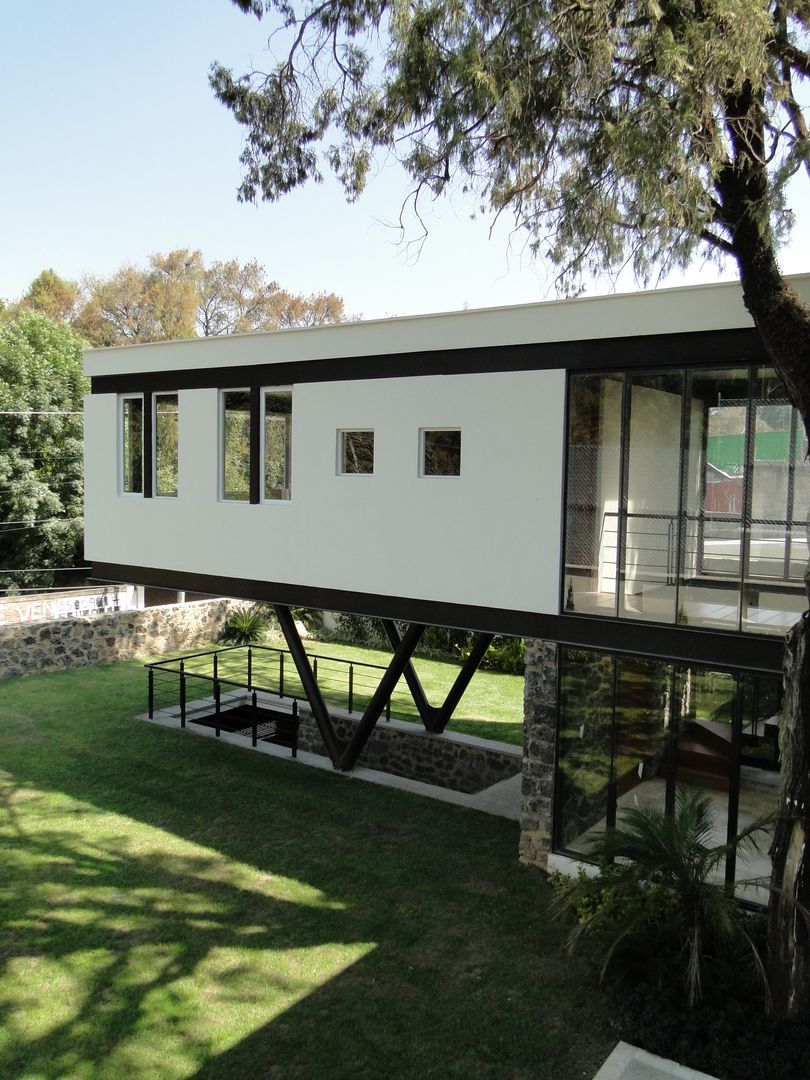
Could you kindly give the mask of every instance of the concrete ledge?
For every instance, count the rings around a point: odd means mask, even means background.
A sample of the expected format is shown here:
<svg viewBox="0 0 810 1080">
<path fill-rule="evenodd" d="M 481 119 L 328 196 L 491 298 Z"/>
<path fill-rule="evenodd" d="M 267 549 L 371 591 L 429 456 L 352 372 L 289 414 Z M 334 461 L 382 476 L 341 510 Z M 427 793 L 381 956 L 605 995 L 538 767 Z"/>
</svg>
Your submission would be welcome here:
<svg viewBox="0 0 810 1080">
<path fill-rule="evenodd" d="M 289 749 L 278 745 L 259 742 L 255 748 L 251 746 L 250 741 L 237 734 L 222 731 L 217 741 L 229 744 L 243 750 L 265 754 L 293 765 L 301 765 L 328 771 L 346 780 L 359 780 L 433 799 L 516 821 L 520 821 L 521 799 L 521 778 L 519 774 L 472 795 L 369 768 L 358 767 L 349 773 L 336 772 L 328 757 L 301 750 L 294 759 Z M 141 714 L 135 719 L 171 729 L 181 735 L 217 739 L 214 729 L 199 725 L 180 728 L 176 709 L 156 711 L 151 721 L 147 714 Z M 223 704 L 228 699 L 242 699 L 243 693 L 223 695 Z M 485 745 L 487 741 L 476 739 Z"/>
<path fill-rule="evenodd" d="M 652 1054 L 624 1042 L 619 1042 L 594 1078 L 594 1080 L 671 1080 L 676 1077 L 680 1080 L 716 1080 L 716 1078 Z"/>
</svg>

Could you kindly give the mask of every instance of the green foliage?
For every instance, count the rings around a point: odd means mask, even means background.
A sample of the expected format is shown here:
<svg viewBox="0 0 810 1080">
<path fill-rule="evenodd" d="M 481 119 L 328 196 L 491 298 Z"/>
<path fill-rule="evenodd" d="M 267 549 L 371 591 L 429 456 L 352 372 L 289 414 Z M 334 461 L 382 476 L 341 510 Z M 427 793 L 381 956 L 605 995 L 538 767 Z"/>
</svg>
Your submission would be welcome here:
<svg viewBox="0 0 810 1080">
<path fill-rule="evenodd" d="M 268 628 L 268 615 L 258 606 L 246 606 L 234 612 L 228 620 L 219 637 L 219 642 L 236 645 L 244 645 L 260 643 L 264 638 Z"/>
<path fill-rule="evenodd" d="M 267 277 L 266 269 L 254 260 L 242 264 L 238 260 L 216 261 L 206 266 L 200 250 L 176 249 L 165 254 L 153 253 L 146 268 L 126 264 L 108 278 L 89 278 L 85 284 L 85 296 L 73 323 L 93 345 L 100 346 L 248 332 L 298 326 L 313 326 L 340 321 L 344 318 L 343 301 L 333 293 L 302 295 L 289 293 Z"/>
<path fill-rule="evenodd" d="M 0 453 L 0 522 L 6 523 L 0 529 L 0 588 L 13 582 L 20 587 L 53 584 L 53 574 L 2 574 L 2 570 L 20 570 L 73 565 L 80 552 L 83 527 L 83 455 L 81 414 L 87 383 L 82 372 L 82 341 L 74 331 L 34 311 L 26 310 L 0 324 L 0 413 Z"/>
<path fill-rule="evenodd" d="M 746 955 L 756 975 L 766 988 L 764 967 L 752 933 L 751 919 L 736 904 L 733 893 L 713 878 L 723 866 L 730 847 L 739 850 L 750 844 L 766 824 L 760 821 L 746 829 L 730 844 L 711 844 L 713 830 L 711 801 L 703 792 L 678 790 L 674 815 L 667 816 L 655 806 L 625 809 L 620 827 L 608 830 L 591 841 L 590 852 L 598 861 L 599 871 L 593 878 L 583 873 L 573 881 L 557 882 L 556 912 L 576 915 L 577 923 L 569 938 L 569 948 L 587 944 L 603 975 L 610 969 L 659 988 L 678 974 L 690 1007 L 700 1002 L 707 970 L 740 963 Z"/>
<path fill-rule="evenodd" d="M 551 260 L 574 285 L 581 271 L 620 269 L 629 259 L 642 279 L 684 264 L 705 241 L 717 253 L 728 252 L 739 239 L 733 225 L 741 213 L 764 232 L 790 226 L 783 198 L 786 183 L 808 156 L 808 135 L 793 91 L 810 69 L 805 49 L 810 21 L 806 6 L 754 0 L 679 6 L 605 0 L 571 5 L 474 0 L 462 4 L 431 0 L 416 5 L 328 0 L 315 9 L 274 0 L 235 0 L 242 9 L 294 28 L 294 44 L 275 66 L 239 76 L 219 64 L 212 67 L 210 81 L 215 94 L 244 128 L 242 200 L 274 199 L 331 169 L 352 201 L 365 188 L 374 154 L 396 156 L 412 178 L 416 199 L 464 188 L 495 213 L 509 207 L 544 259 Z"/>
</svg>

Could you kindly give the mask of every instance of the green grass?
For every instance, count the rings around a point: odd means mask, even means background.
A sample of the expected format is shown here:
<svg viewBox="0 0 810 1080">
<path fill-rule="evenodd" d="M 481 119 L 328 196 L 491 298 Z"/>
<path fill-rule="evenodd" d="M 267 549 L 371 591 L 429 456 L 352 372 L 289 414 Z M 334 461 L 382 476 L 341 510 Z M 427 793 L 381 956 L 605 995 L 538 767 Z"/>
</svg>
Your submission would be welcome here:
<svg viewBox="0 0 810 1080">
<path fill-rule="evenodd" d="M 138 662 L 3 682 L 0 733 L 0 1076 L 44 1080 L 185 1078 L 484 1077 L 560 1080 L 592 1076 L 612 1045 L 603 993 L 561 949 L 561 931 L 547 919 L 548 887 L 541 874 L 518 865 L 515 823 L 369 785 L 131 719 L 144 708 L 144 673 Z"/>
<path fill-rule="evenodd" d="M 446 729 L 522 746 L 523 677 L 479 670 L 475 674 Z M 336 659 L 357 661 L 359 665 L 376 665 L 379 670 L 356 666 L 354 678 L 353 711 L 360 712 L 365 707 L 391 658 L 391 653 L 351 644 L 306 641 L 306 650 L 312 656 L 318 656 L 318 681 L 326 700 L 345 709 L 348 705 L 348 665 L 331 662 Z M 459 663 L 416 657 L 413 664 L 428 699 L 432 705 L 441 705 L 459 670 Z M 253 654 L 253 683 L 275 691 L 279 683 L 279 653 L 254 649 Z M 242 650 L 218 653 L 218 671 L 220 678 L 247 682 L 247 651 Z M 421 723 L 403 677 L 392 696 L 391 715 L 396 718 Z M 291 660 L 288 654 L 284 661 L 284 687 L 287 694 L 305 697 Z M 211 675 L 213 671 L 211 656 L 188 662 L 186 670 Z M 210 682 L 189 680 L 189 699 L 210 695 Z M 283 648 L 283 642 L 269 642 Z"/>
</svg>

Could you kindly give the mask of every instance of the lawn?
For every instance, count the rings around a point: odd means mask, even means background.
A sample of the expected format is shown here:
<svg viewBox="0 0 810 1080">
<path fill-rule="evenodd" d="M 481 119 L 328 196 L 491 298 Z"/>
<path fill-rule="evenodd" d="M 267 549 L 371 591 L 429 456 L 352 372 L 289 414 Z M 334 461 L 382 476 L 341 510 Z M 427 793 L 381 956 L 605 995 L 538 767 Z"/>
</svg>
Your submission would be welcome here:
<svg viewBox="0 0 810 1080">
<path fill-rule="evenodd" d="M 479 670 L 473 677 L 446 729 L 522 746 L 523 677 Z M 353 710 L 358 713 L 365 706 L 391 658 L 391 653 L 352 644 L 306 641 L 306 650 L 316 665 L 319 685 L 326 701 L 346 709 L 348 704 L 348 667 L 335 659 L 356 661 L 353 691 Z M 442 704 L 459 671 L 459 663 L 416 657 L 413 662 L 428 700 L 434 705 Z M 279 658 L 277 652 L 266 652 L 256 649 L 253 653 L 253 682 L 271 690 L 279 685 Z M 403 678 L 399 682 L 391 700 L 391 717 L 421 723 L 417 711 Z M 246 651 L 231 652 L 221 652 L 218 659 L 220 677 L 246 681 Z M 284 660 L 284 688 L 288 695 L 305 696 L 288 653 Z M 213 670 L 211 656 L 189 661 L 186 670 L 211 675 Z M 189 697 L 210 695 L 210 683 L 189 681 Z M 284 647 L 283 641 L 273 641 L 268 644 Z"/>
<path fill-rule="evenodd" d="M 122 663 L 1 683 L 0 958 L 0 1076 L 44 1079 L 177 1078 L 491 1077 L 560 1080 L 592 1077 L 612 1045 L 606 1001 L 591 975 L 560 951 L 562 931 L 547 919 L 548 888 L 542 875 L 517 863 L 517 826 L 512 822 L 381 788 L 132 720 L 145 706 L 145 678 L 139 662 Z"/>
</svg>

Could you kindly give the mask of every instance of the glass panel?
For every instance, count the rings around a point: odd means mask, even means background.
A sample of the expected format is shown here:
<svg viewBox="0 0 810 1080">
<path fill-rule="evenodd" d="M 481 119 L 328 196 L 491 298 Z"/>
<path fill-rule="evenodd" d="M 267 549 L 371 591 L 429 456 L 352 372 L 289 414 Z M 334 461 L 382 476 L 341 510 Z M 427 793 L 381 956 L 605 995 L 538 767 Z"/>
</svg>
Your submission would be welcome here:
<svg viewBox="0 0 810 1080">
<path fill-rule="evenodd" d="M 792 581 L 802 582 L 805 568 L 810 554 L 810 529 L 808 525 L 810 521 L 810 462 L 808 462 L 808 443 L 801 419 L 797 415 L 795 424 L 794 443 L 794 459 L 792 512 L 792 525 L 790 549 L 789 576 Z"/>
<path fill-rule="evenodd" d="M 683 373 L 633 376 L 630 388 L 630 416 L 626 487 L 627 511 L 624 527 L 623 570 L 619 613 L 627 618 L 675 622 L 680 467 L 681 461 L 681 420 Z"/>
<path fill-rule="evenodd" d="M 729 791 L 733 776 L 733 733 L 732 726 L 736 687 L 735 678 L 728 673 L 693 667 L 679 668 L 676 674 L 676 690 L 680 715 L 675 754 L 675 776 L 677 785 L 689 790 L 700 789 L 709 797 L 713 810 L 713 828 L 709 844 L 725 844 L 727 840 L 729 800 Z M 725 880 L 725 866 L 721 865 L 714 876 L 719 881 Z"/>
<path fill-rule="evenodd" d="M 122 399 L 122 473 L 121 480 L 123 493 L 143 494 L 143 397 L 137 396 Z"/>
<path fill-rule="evenodd" d="M 786 398 L 782 382 L 772 367 L 760 367 L 756 372 L 752 403 L 753 445 L 750 475 L 750 525 L 746 548 L 744 602 L 744 628 L 759 633 L 785 633 L 802 607 L 782 584 L 788 580 L 790 557 L 790 490 L 792 483 L 792 455 L 795 448 L 795 431 L 792 427 L 792 409 Z"/>
<path fill-rule="evenodd" d="M 341 431 L 340 436 L 340 471 L 345 474 L 372 474 L 374 462 L 374 431 Z"/>
<path fill-rule="evenodd" d="M 289 500 L 291 496 L 290 468 L 291 464 L 292 391 L 265 391 L 264 399 L 264 500 Z"/>
<path fill-rule="evenodd" d="M 613 662 L 611 657 L 589 651 L 565 648 L 560 650 L 560 715 L 558 741 L 558 764 L 555 794 L 558 846 L 567 850 L 588 853 L 588 837 L 605 830 L 610 786 L 612 743 Z"/>
<path fill-rule="evenodd" d="M 154 434 L 155 446 L 154 455 L 155 477 L 155 495 L 162 497 L 176 497 L 178 493 L 178 434 L 179 410 L 177 394 L 157 394 L 155 398 Z"/>
<path fill-rule="evenodd" d="M 739 802 L 737 831 L 744 829 L 775 810 L 778 804 L 777 793 L 779 779 L 778 740 L 782 703 L 781 679 L 746 676 L 742 681 L 742 721 Z M 773 831 L 771 827 L 757 836 L 756 848 L 738 853 L 735 870 L 738 894 L 748 900 L 764 904 L 768 903 L 771 866 L 769 851 Z"/>
<path fill-rule="evenodd" d="M 223 498 L 227 500 L 249 501 L 250 495 L 250 393 L 246 391 L 225 391 L 223 395 Z"/>
<path fill-rule="evenodd" d="M 739 624 L 739 605 L 744 503 L 745 437 L 749 378 L 747 368 L 720 372 L 697 372 L 692 375 L 689 411 L 690 435 L 684 482 L 684 548 L 682 557 L 678 623 L 736 629 Z"/>
<path fill-rule="evenodd" d="M 618 813 L 627 806 L 654 805 L 664 812 L 666 802 L 671 722 L 671 685 L 672 665 L 662 662 L 623 657 L 618 663 L 618 689 L 616 709 L 615 787 Z"/>
<path fill-rule="evenodd" d="M 575 376 L 570 381 L 568 429 L 565 581 L 564 610 L 611 615 L 616 614 L 616 566 L 617 552 L 623 376 Z"/>
<path fill-rule="evenodd" d="M 423 470 L 423 476 L 459 476 L 461 461 L 461 432 L 457 430 L 425 430 L 423 434 L 424 443 Z"/>
</svg>

